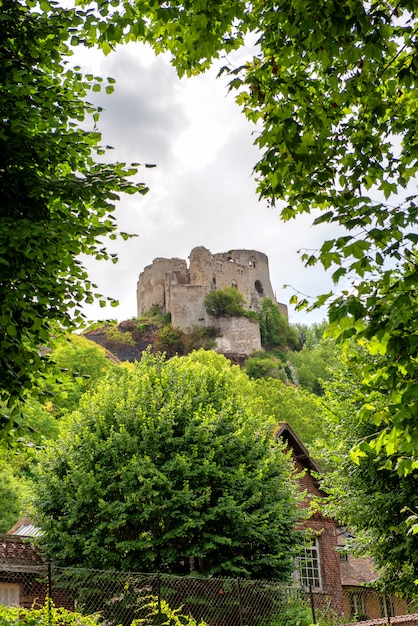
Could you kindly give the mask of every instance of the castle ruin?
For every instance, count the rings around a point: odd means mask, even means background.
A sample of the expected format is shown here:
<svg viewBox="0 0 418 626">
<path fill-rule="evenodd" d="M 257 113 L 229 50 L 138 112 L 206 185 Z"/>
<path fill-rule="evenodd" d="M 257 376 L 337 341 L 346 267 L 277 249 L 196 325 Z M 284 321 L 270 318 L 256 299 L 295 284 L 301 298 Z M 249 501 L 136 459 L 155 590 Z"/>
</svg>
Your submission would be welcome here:
<svg viewBox="0 0 418 626">
<path fill-rule="evenodd" d="M 189 255 L 189 266 L 186 260 L 178 258 L 157 258 L 140 274 L 137 286 L 137 307 L 138 317 L 150 310 L 153 306 L 158 306 L 162 312 L 170 312 L 172 324 L 188 333 L 194 326 L 217 326 L 219 336 L 217 343 L 218 351 L 225 353 L 249 354 L 253 351 L 261 348 L 259 325 L 257 321 L 246 318 L 223 318 L 216 321 L 207 314 L 204 304 L 205 297 L 212 290 L 233 286 L 243 294 L 247 308 L 258 311 L 264 297 L 276 301 L 270 280 L 267 255 L 254 250 L 231 250 L 227 252 L 213 254 L 203 246 L 193 249 Z M 287 306 L 279 303 L 280 308 L 287 319 Z"/>
</svg>

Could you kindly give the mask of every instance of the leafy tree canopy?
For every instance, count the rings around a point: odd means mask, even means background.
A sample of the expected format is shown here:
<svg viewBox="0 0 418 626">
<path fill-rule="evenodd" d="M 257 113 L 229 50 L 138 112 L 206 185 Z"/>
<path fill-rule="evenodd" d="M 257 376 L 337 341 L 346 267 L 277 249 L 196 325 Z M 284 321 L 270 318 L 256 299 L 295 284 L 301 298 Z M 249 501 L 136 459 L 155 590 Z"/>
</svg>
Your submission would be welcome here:
<svg viewBox="0 0 418 626">
<path fill-rule="evenodd" d="M 259 411 L 266 416 L 273 417 L 276 424 L 280 422 L 288 422 L 305 444 L 309 446 L 323 433 L 323 427 L 319 400 L 314 394 L 310 393 L 299 387 L 295 387 L 285 384 L 281 380 L 269 379 L 259 379 L 254 382 L 253 398 L 254 402 L 254 409 Z"/>
<path fill-rule="evenodd" d="M 327 329 L 329 324 L 327 320 L 323 320 L 320 322 L 311 324 L 311 325 L 299 323 L 292 324 L 292 328 L 297 332 L 299 339 L 299 343 L 301 348 L 305 347 L 310 349 L 316 347 L 321 341 Z"/>
<path fill-rule="evenodd" d="M 418 168 L 418 102 L 415 94 L 418 81 L 418 19 L 413 0 L 366 2 L 359 0 L 286 0 L 279 5 L 272 0 L 199 2 L 167 0 L 161 3 L 136 0 L 93 2 L 98 10 L 87 17 L 85 35 L 90 44 L 98 42 L 108 52 L 116 43 L 138 39 L 148 41 L 157 52 L 170 51 L 179 75 L 196 73 L 206 69 L 220 55 L 240 47 L 250 32 L 256 39 L 253 55 L 242 67 L 225 66 L 222 70 L 230 76 L 230 85 L 247 118 L 259 126 L 256 141 L 263 154 L 255 167 L 260 196 L 274 204 L 280 199 L 280 213 L 284 221 L 315 210 L 315 224 L 334 224 L 337 234 L 324 242 L 318 251 L 301 253 L 306 265 L 320 263 L 331 272 L 336 286 L 343 280 L 342 291 L 320 295 L 312 306 L 329 305 L 330 332 L 344 339 L 350 336 L 387 354 L 386 363 L 380 363 L 377 371 L 363 374 L 370 383 L 362 405 L 367 407 L 382 378 L 390 380 L 388 403 L 391 407 L 381 415 L 381 423 L 386 425 L 387 449 L 417 468 L 418 414 L 416 366 L 417 336 L 411 325 L 417 314 L 418 279 L 416 254 L 418 205 L 414 182 Z M 405 434 L 413 438 L 413 447 L 404 448 Z M 300 307 L 308 306 L 307 300 L 292 299 Z M 81 5 L 91 5 L 90 0 L 79 0 Z"/>
<path fill-rule="evenodd" d="M 45 533 L 45 550 L 59 564 L 146 571 L 197 572 L 209 574 L 285 579 L 291 574 L 298 538 L 295 523 L 300 513 L 288 463 L 280 444 L 272 445 L 271 434 L 276 422 L 251 410 L 247 399 L 252 383 L 238 367 L 232 367 L 224 357 L 213 352 L 198 351 L 186 357 L 165 358 L 145 353 L 141 362 L 134 367 L 124 368 L 116 383 L 109 378 L 95 395 L 84 396 L 72 423 L 56 444 L 51 445 L 40 462 L 35 497 L 36 521 Z"/>
<path fill-rule="evenodd" d="M 325 383 L 325 394 L 322 400 L 321 418 L 323 423 L 323 434 L 315 453 L 328 469 L 322 480 L 322 487 L 329 493 L 328 512 L 346 526 L 355 536 L 353 547 L 363 555 L 371 555 L 377 565 L 381 568 L 380 577 L 387 589 L 392 589 L 404 597 L 418 597 L 418 589 L 415 582 L 418 578 L 418 534 L 410 533 L 407 521 L 412 511 L 418 511 L 417 470 L 401 475 L 393 472 L 389 462 L 386 468 L 381 465 L 386 459 L 383 448 L 370 445 L 370 441 L 376 438 L 379 443 L 383 441 L 383 426 L 371 414 L 360 422 L 357 418 L 358 406 L 361 402 L 360 375 L 364 362 L 383 357 L 372 357 L 364 350 L 351 346 L 351 354 L 343 353 L 339 368 L 335 370 L 333 380 Z M 386 395 L 383 386 L 381 393 L 374 398 L 375 406 L 385 411 Z M 356 360 L 358 364 L 358 371 L 352 366 Z"/>
<path fill-rule="evenodd" d="M 317 343 L 310 339 L 310 333 L 308 333 L 306 343 L 300 352 L 293 352 L 288 354 L 289 363 L 293 366 L 293 370 L 295 374 L 295 381 L 305 389 L 310 392 L 320 396 L 323 394 L 323 381 L 328 380 L 332 377 L 332 369 L 338 362 L 341 349 L 339 344 L 334 341 L 331 337 L 324 339 L 320 339 Z"/>
<path fill-rule="evenodd" d="M 116 258 L 106 252 L 102 242 L 105 236 L 116 237 L 117 227 L 112 213 L 120 193 L 145 193 L 146 186 L 128 180 L 138 169 L 119 163 L 109 165 L 96 161 L 105 151 L 100 145 L 100 135 L 96 127 L 99 111 L 87 102 L 88 92 L 101 90 L 102 79 L 84 75 L 76 68 L 71 68 L 65 58 L 71 54 L 70 43 L 77 43 L 76 31 L 85 23 L 88 14 L 81 10 L 68 10 L 49 0 L 36 1 L 4 0 L 1 4 L 0 37 L 0 80 L 2 87 L 0 98 L 0 193 L 1 197 L 0 246 L 0 399 L 10 407 L 0 414 L 0 430 L 11 430 L 16 416 L 10 409 L 43 370 L 44 360 L 40 347 L 49 344 L 51 333 L 81 321 L 81 303 L 93 301 L 95 286 L 88 281 L 87 273 L 77 257 L 82 253 L 101 259 Z M 110 93 L 113 88 L 110 78 L 105 90 Z"/>
<path fill-rule="evenodd" d="M 102 347 L 82 336 L 73 334 L 61 337 L 55 341 L 49 360 L 53 366 L 52 373 L 55 373 L 55 377 L 51 376 L 43 382 L 45 386 L 43 398 L 48 391 L 49 399 L 53 404 L 54 414 L 58 418 L 75 410 L 82 395 L 89 390 L 94 390 L 108 374 L 118 371 L 118 361 Z"/>
<path fill-rule="evenodd" d="M 253 379 L 270 379 L 268 378 L 278 379 L 284 382 L 288 381 L 287 367 L 285 354 L 282 359 L 276 353 L 281 351 L 267 352 L 259 350 L 252 353 L 244 362 L 244 368 L 249 377 Z"/>
<path fill-rule="evenodd" d="M 13 464 L 6 461 L 7 451 L 1 448 L 0 449 L 3 457 L 0 461 L 0 473 L 1 477 L 0 486 L 0 497 L 3 504 L 0 510 L 0 533 L 6 533 L 12 528 L 19 518 L 23 507 L 23 501 L 28 492 L 27 489 L 28 487 L 24 478 L 17 476 L 16 467 L 16 462 Z"/>
<path fill-rule="evenodd" d="M 48 441 L 57 439 L 60 428 L 65 427 L 65 417 L 77 408 L 81 397 L 84 393 L 95 390 L 111 371 L 116 377 L 118 369 L 104 349 L 83 337 L 76 335 L 71 335 L 56 338 L 54 347 L 49 356 L 51 364 L 47 376 L 40 381 L 38 393 L 27 395 L 22 411 L 25 427 L 20 428 L 20 436 L 13 438 L 12 442 L 1 441 L 0 446 L 0 467 L 1 483 L 0 494 L 4 505 L 0 512 L 0 532 L 7 532 L 20 517 L 28 513 L 27 508 L 29 504 L 32 481 L 32 471 L 40 450 Z"/>
<path fill-rule="evenodd" d="M 114 357 L 110 355 L 100 346 L 81 336 L 73 334 L 60 336 L 54 340 L 52 349 L 48 355 L 48 371 L 39 382 L 38 387 L 33 394 L 28 393 L 22 410 L 23 422 L 20 432 L 19 442 L 13 442 L 11 447 L 18 449 L 18 443 L 23 442 L 37 446 L 42 445 L 48 439 L 54 439 L 58 434 L 60 419 L 77 408 L 81 396 L 89 390 L 93 390 L 110 372 L 118 372 Z"/>
<path fill-rule="evenodd" d="M 288 323 L 276 302 L 269 298 L 264 298 L 262 301 L 260 311 L 256 314 L 260 324 L 261 339 L 262 345 L 269 349 L 275 348 L 284 349 L 299 349 L 299 338 L 297 332 Z"/>
<path fill-rule="evenodd" d="M 204 300 L 205 308 L 208 314 L 214 317 L 235 316 L 245 316 L 247 312 L 245 308 L 245 299 L 242 293 L 232 286 L 221 289 L 212 291 L 208 293 Z"/>
</svg>

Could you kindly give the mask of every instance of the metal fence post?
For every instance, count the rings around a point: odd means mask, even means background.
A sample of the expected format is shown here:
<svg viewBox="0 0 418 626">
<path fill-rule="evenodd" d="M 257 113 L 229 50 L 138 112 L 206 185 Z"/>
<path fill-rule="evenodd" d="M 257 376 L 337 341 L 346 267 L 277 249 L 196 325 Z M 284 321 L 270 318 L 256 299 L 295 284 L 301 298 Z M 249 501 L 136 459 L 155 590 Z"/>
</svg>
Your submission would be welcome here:
<svg viewBox="0 0 418 626">
<path fill-rule="evenodd" d="M 384 593 L 385 605 L 385 609 L 387 621 L 387 624 L 390 626 L 391 622 L 390 617 L 390 613 L 389 606 L 388 597 L 386 593 Z"/>
<path fill-rule="evenodd" d="M 52 602 L 51 598 L 52 592 L 52 565 L 50 560 L 48 563 L 48 577 L 47 590 L 48 622 L 49 626 L 52 626 Z"/>
<path fill-rule="evenodd" d="M 240 580 L 236 578 L 237 586 L 238 605 L 239 613 L 239 622 L 240 626 L 243 626 L 243 619 L 242 606 L 241 595 Z"/>
<path fill-rule="evenodd" d="M 310 583 L 309 585 L 309 592 L 311 608 L 312 614 L 313 624 L 316 624 L 316 619 L 314 601 L 312 589 L 312 585 Z"/>
<path fill-rule="evenodd" d="M 158 626 L 160 626 L 161 622 L 162 615 L 161 614 L 161 583 L 160 572 L 157 572 L 157 601 L 158 611 L 157 622 Z"/>
</svg>

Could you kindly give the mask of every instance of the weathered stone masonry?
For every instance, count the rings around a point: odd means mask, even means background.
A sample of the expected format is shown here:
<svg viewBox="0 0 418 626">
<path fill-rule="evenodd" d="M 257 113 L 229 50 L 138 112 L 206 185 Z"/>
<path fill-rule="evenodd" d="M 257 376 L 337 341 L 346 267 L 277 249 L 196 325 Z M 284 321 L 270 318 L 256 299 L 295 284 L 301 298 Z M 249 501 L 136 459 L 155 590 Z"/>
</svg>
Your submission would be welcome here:
<svg viewBox="0 0 418 626">
<path fill-rule="evenodd" d="M 139 317 L 156 305 L 164 312 L 170 312 L 173 325 L 187 332 L 195 326 L 217 326 L 219 331 L 218 350 L 225 353 L 249 354 L 261 347 L 259 327 L 256 321 L 245 318 L 225 318 L 216 321 L 205 312 L 204 299 L 211 290 L 235 286 L 244 296 L 248 309 L 259 310 L 263 298 L 267 297 L 276 301 L 270 280 L 267 255 L 254 250 L 232 250 L 228 252 L 212 254 L 206 247 L 196 247 L 190 252 L 189 266 L 185 260 L 178 258 L 157 258 L 140 274 L 137 286 L 137 309 Z M 287 306 L 279 303 L 282 313 L 287 317 Z"/>
</svg>

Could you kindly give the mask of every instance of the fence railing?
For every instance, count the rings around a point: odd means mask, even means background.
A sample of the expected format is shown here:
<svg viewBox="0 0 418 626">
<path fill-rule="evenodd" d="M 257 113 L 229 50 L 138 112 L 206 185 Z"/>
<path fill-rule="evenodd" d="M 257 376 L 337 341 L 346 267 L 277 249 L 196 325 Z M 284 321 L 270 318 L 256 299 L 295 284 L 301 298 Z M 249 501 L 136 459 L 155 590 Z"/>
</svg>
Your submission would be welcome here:
<svg viewBox="0 0 418 626">
<path fill-rule="evenodd" d="M 198 622 L 203 621 L 210 626 L 279 626 L 315 623 L 323 625 L 336 626 L 355 620 L 385 618 L 384 624 L 390 623 L 392 616 L 408 613 L 408 607 L 405 601 L 366 587 L 349 588 L 343 591 L 343 603 L 340 602 L 341 588 L 337 612 L 332 590 L 307 590 L 273 581 L 220 578 L 182 577 L 158 573 L 149 574 L 68 568 L 60 568 L 51 564 L 44 566 L 14 566 L 0 565 L 0 600 L 2 604 L 1 589 L 7 590 L 9 602 L 15 598 L 15 603 L 28 608 L 34 604 L 42 605 L 49 598 L 55 606 L 61 606 L 87 615 L 98 614 L 101 622 L 107 626 L 129 626 L 134 619 L 143 619 L 145 624 L 157 626 L 165 622 L 163 607 L 165 601 L 173 610 L 182 607 L 181 614 L 192 616 Z M 149 617 L 149 600 L 153 600 L 158 609 L 154 617 Z"/>
</svg>

